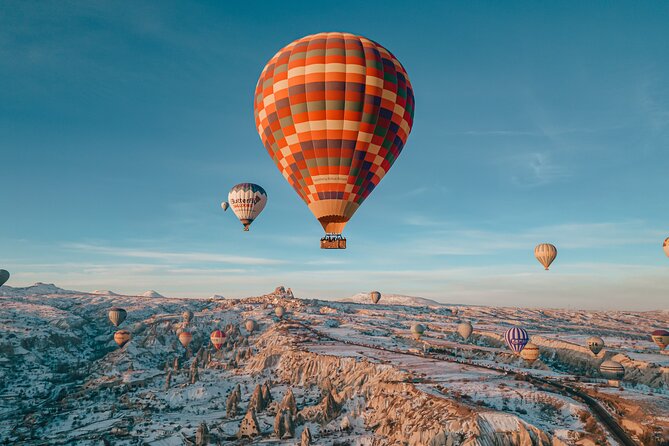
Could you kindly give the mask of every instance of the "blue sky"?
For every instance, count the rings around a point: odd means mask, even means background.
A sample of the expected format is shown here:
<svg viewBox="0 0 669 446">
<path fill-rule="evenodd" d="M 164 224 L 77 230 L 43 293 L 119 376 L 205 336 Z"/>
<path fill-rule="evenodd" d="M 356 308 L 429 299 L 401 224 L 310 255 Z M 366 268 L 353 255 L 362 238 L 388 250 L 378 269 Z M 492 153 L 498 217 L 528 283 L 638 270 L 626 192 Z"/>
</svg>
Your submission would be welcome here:
<svg viewBox="0 0 669 446">
<path fill-rule="evenodd" d="M 341 297 L 372 289 L 428 297 L 447 302 L 517 306 L 650 309 L 667 307 L 669 261 L 661 251 L 661 241 L 669 234 L 666 192 L 669 188 L 669 3 L 663 2 L 383 2 L 383 6 L 362 2 L 4 2 L 0 16 L 0 266 L 14 273 L 10 283 L 16 286 L 44 280 L 68 288 L 136 293 L 151 288 L 173 296 L 253 296 L 285 283 L 301 297 Z M 344 251 L 320 251 L 321 227 L 273 165 L 254 128 L 252 99 L 255 83 L 266 61 L 287 42 L 319 31 L 348 31 L 366 36 L 389 48 L 407 68 L 416 95 L 415 124 L 402 156 L 345 229 L 350 247 Z M 249 233 L 219 205 L 233 184 L 256 181 L 267 190 L 270 202 Z M 533 258 L 533 245 L 546 240 L 558 246 L 559 256 L 549 274 Z"/>
</svg>

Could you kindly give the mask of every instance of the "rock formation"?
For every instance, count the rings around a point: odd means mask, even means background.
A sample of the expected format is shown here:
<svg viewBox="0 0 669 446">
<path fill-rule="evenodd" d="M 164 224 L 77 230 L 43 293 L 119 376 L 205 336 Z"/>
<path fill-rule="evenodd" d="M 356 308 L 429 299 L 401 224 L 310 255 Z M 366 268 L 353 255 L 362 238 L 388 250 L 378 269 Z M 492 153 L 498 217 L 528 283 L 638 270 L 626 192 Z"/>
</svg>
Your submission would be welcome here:
<svg viewBox="0 0 669 446">
<path fill-rule="evenodd" d="M 242 438 L 246 437 L 251 438 L 258 436 L 261 432 L 260 431 L 259 424 L 254 409 L 250 408 L 245 416 L 242 420 L 240 426 L 237 436 L 238 438 Z"/>
</svg>

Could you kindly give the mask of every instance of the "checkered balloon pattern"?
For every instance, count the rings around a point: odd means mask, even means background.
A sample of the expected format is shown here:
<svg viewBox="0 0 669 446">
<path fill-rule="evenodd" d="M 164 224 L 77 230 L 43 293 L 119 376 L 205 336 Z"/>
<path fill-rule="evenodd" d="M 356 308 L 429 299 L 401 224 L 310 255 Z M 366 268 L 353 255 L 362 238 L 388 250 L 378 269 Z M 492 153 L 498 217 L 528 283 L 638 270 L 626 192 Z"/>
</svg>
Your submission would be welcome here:
<svg viewBox="0 0 669 446">
<path fill-rule="evenodd" d="M 406 72 L 398 60 L 382 46 L 364 37 L 346 33 L 320 33 L 296 40 L 279 51 L 267 64 L 259 78 L 255 93 L 254 108 L 257 129 L 264 145 L 281 172 L 319 220 L 327 232 L 340 233 L 348 220 L 386 174 L 402 151 L 412 127 L 414 108 L 413 91 Z"/>
</svg>

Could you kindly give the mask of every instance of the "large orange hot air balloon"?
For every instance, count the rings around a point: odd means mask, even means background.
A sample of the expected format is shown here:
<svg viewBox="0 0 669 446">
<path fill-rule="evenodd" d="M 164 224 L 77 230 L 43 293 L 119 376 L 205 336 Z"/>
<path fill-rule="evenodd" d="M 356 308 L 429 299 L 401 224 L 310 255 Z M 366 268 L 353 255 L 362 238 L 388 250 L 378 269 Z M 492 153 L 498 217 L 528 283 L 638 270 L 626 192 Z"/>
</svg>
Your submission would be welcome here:
<svg viewBox="0 0 669 446">
<path fill-rule="evenodd" d="M 263 144 L 281 172 L 323 226 L 326 235 L 321 241 L 321 248 L 346 248 L 346 243 L 341 234 L 348 221 L 385 175 L 401 153 L 412 127 L 414 111 L 413 91 L 405 69 L 391 53 L 379 44 L 363 37 L 347 33 L 330 32 L 312 35 L 296 40 L 279 51 L 267 64 L 260 75 L 255 92 L 254 109 L 257 128 Z"/>
</svg>

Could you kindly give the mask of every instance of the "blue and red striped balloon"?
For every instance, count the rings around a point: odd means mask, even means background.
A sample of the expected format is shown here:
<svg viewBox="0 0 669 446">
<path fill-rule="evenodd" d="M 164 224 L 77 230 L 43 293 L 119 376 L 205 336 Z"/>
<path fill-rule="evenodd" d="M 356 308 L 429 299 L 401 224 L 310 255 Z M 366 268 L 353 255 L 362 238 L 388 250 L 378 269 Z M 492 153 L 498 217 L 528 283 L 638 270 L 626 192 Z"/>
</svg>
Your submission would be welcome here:
<svg viewBox="0 0 669 446">
<path fill-rule="evenodd" d="M 519 354 L 525 346 L 529 341 L 529 336 L 526 330 L 522 328 L 518 327 L 508 329 L 504 337 L 506 342 L 509 347 L 515 354 Z"/>
</svg>

